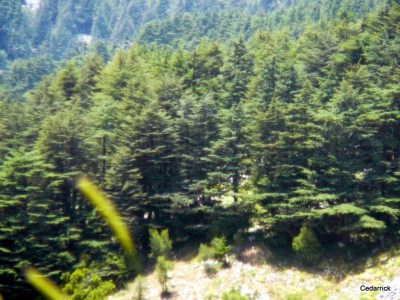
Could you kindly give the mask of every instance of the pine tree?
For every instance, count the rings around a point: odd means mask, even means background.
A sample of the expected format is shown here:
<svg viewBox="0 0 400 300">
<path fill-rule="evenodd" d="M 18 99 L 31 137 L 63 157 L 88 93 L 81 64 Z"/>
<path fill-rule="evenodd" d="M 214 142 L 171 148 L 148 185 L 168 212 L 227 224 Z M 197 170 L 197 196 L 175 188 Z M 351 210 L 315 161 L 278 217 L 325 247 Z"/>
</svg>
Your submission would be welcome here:
<svg viewBox="0 0 400 300">
<path fill-rule="evenodd" d="M 0 50 L 4 50 L 10 60 L 26 56 L 30 52 L 29 41 L 29 31 L 28 19 L 22 9 L 24 1 L 20 0 L 16 1 L 8 0 L 4 0 L 0 5 L 0 11 L 2 11 L 0 18 Z"/>
<path fill-rule="evenodd" d="M 67 108 L 63 109 L 53 116 L 48 116 L 43 122 L 42 128 L 36 146 L 38 150 L 43 156 L 45 161 L 52 164 L 54 168 L 53 172 L 56 173 L 59 181 L 58 188 L 58 192 L 55 197 L 59 201 L 63 203 L 65 212 L 71 219 L 74 222 L 82 221 L 80 214 L 81 214 L 84 206 L 82 198 L 78 197 L 77 192 L 74 186 L 74 181 L 79 174 L 84 171 L 88 173 L 92 167 L 91 161 L 88 157 L 89 147 L 85 142 L 85 133 L 83 120 L 80 115 L 81 111 L 78 107 Z"/>
<path fill-rule="evenodd" d="M 150 229 L 150 243 L 151 251 L 149 255 L 151 258 L 155 258 L 161 256 L 167 257 L 169 253 L 172 248 L 172 241 L 169 237 L 169 233 L 167 229 L 159 231 L 155 229 Z"/>
<path fill-rule="evenodd" d="M 45 162 L 39 153 L 22 148 L 10 152 L 0 170 L 0 200 L 1 228 L 0 232 L 1 242 L 1 259 L 2 271 L 0 275 L 2 284 L 0 286 L 5 295 L 12 296 L 14 292 L 20 293 L 31 293 L 21 275 L 22 268 L 28 265 L 34 265 L 49 276 L 59 277 L 66 268 L 66 264 L 75 264 L 76 258 L 71 254 L 74 244 L 79 237 L 79 230 L 73 227 L 69 221 L 69 217 L 64 209 L 63 203 L 56 200 L 55 195 L 59 182 L 55 176 L 53 166 Z"/>
<path fill-rule="evenodd" d="M 312 98 L 312 87 L 305 87 L 293 103 L 285 106 L 278 100 L 273 101 L 266 112 L 261 114 L 255 126 L 260 130 L 261 143 L 254 145 L 259 149 L 264 150 L 263 157 L 254 157 L 261 164 L 255 168 L 255 183 L 262 192 L 266 193 L 265 200 L 261 201 L 271 214 L 274 225 L 279 227 L 279 231 L 285 231 L 289 234 L 301 225 L 303 221 L 316 217 L 314 210 L 320 208 L 337 199 L 337 195 L 332 191 L 324 187 L 320 182 L 321 178 L 317 176 L 325 169 L 323 151 L 326 142 L 324 138 L 324 128 L 319 124 L 315 113 L 320 107 L 318 101 Z"/>
<path fill-rule="evenodd" d="M 321 252 L 322 248 L 318 241 L 317 237 L 312 229 L 308 227 L 302 227 L 300 232 L 298 236 L 293 239 L 292 247 L 294 252 L 298 253 L 303 261 L 307 264 L 315 264 L 321 256 Z"/>
<path fill-rule="evenodd" d="M 56 83 L 55 84 L 57 88 L 61 93 L 63 97 L 67 100 L 71 100 L 72 97 L 77 94 L 78 90 L 78 78 L 77 69 L 74 63 L 75 62 L 69 62 L 59 73 L 56 79 Z"/>
<path fill-rule="evenodd" d="M 93 98 L 93 104 L 85 116 L 85 122 L 88 126 L 88 129 L 85 133 L 86 142 L 90 147 L 91 152 L 89 155 L 96 159 L 96 175 L 104 181 L 109 170 L 110 156 L 115 151 L 117 142 L 117 130 L 119 118 L 118 117 L 120 109 L 117 102 L 116 102 L 110 97 L 98 92 Z"/>
<path fill-rule="evenodd" d="M 129 76 L 126 70 L 128 61 L 127 53 L 121 51 L 117 52 L 113 59 L 102 72 L 98 85 L 101 91 L 105 94 L 112 97 L 115 100 L 121 100 L 123 96 L 124 90 L 127 85 Z"/>
<path fill-rule="evenodd" d="M 168 223 L 173 196 L 179 189 L 181 182 L 177 152 L 177 133 L 170 118 L 157 101 L 153 101 L 143 108 L 138 116 L 130 115 L 126 117 L 120 129 L 120 134 L 123 139 L 121 144 L 116 151 L 115 160 L 109 175 L 116 176 L 109 178 L 110 186 L 118 188 L 117 193 L 120 197 L 125 212 L 130 213 L 131 220 L 129 224 L 136 224 L 139 235 L 143 237 L 142 243 L 148 245 L 148 227 L 153 223 L 163 226 Z"/>
<path fill-rule="evenodd" d="M 224 100 L 224 104 L 226 108 L 230 108 L 237 105 L 245 100 L 249 82 L 250 81 L 250 77 L 253 73 L 253 57 L 248 51 L 245 44 L 243 37 L 241 37 L 238 41 L 233 43 L 233 50 L 231 55 L 228 59 L 224 67 L 223 73 L 224 75 L 224 86 L 226 91 L 226 95 Z"/>
<path fill-rule="evenodd" d="M 104 66 L 104 62 L 102 57 L 98 55 L 92 55 L 85 59 L 84 65 L 82 67 L 79 71 L 79 77 L 77 85 L 77 90 L 81 99 L 81 101 L 85 102 L 85 106 L 87 107 L 89 106 L 88 99 L 94 93 L 98 91 L 97 82 L 98 84 L 100 74 Z"/>
<path fill-rule="evenodd" d="M 247 169 L 245 166 L 244 162 L 248 155 L 248 132 L 246 132 L 247 128 L 244 124 L 245 120 L 245 115 L 242 105 L 239 104 L 228 110 L 221 110 L 220 120 L 220 135 L 219 139 L 212 143 L 210 151 L 210 159 L 214 165 L 214 170 L 208 173 L 210 188 L 219 190 L 218 194 L 232 193 L 235 203 L 238 199 L 239 187 L 243 176 L 247 174 Z"/>
</svg>

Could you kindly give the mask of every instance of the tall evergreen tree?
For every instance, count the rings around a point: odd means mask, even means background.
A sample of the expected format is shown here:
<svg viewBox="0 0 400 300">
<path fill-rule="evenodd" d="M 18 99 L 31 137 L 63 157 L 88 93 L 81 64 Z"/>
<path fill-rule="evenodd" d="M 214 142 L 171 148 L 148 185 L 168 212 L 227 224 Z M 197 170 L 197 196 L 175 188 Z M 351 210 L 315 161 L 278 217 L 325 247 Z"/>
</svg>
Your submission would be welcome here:
<svg viewBox="0 0 400 300">
<path fill-rule="evenodd" d="M 243 37 L 241 37 L 238 41 L 233 43 L 233 50 L 224 67 L 223 73 L 224 75 L 224 86 L 226 91 L 226 95 L 224 100 L 224 104 L 226 108 L 230 108 L 237 105 L 245 100 L 249 82 L 251 77 L 253 73 L 253 57 L 248 51 L 245 44 Z"/>
<path fill-rule="evenodd" d="M 2 293 L 11 298 L 24 293 L 26 297 L 31 297 L 31 292 L 21 275 L 22 269 L 28 265 L 34 265 L 47 275 L 59 277 L 69 264 L 74 264 L 76 260 L 72 253 L 73 246 L 79 236 L 79 229 L 72 227 L 62 203 L 53 198 L 57 192 L 56 188 L 59 182 L 54 174 L 52 165 L 46 163 L 40 155 L 35 151 L 28 152 L 23 148 L 10 152 L 0 170 L 0 203 L 1 227 L 0 231 L 1 247 L 1 259 L 2 271 L 0 272 Z"/>
</svg>

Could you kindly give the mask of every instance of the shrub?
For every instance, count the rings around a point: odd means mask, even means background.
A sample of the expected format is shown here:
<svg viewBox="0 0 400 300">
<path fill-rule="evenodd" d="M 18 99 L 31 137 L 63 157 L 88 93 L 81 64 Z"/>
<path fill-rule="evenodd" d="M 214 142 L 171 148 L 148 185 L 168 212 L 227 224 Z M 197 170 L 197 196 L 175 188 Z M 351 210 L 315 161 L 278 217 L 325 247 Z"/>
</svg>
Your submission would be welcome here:
<svg viewBox="0 0 400 300">
<path fill-rule="evenodd" d="M 220 268 L 223 264 L 227 264 L 226 257 L 227 254 L 232 248 L 228 245 L 225 237 L 216 237 L 211 241 L 210 246 L 203 244 L 200 245 L 197 257 L 198 260 L 204 261 L 204 270 L 208 275 L 212 275 L 216 273 Z"/>
<path fill-rule="evenodd" d="M 245 236 L 241 231 L 237 231 L 233 236 L 233 240 L 235 245 L 239 246 L 246 245 L 246 244 L 248 241 Z"/>
<path fill-rule="evenodd" d="M 215 260 L 206 260 L 203 265 L 204 267 L 204 269 L 207 275 L 211 275 L 209 276 L 216 274 L 219 269 L 220 269 L 221 265 L 221 263 Z"/>
<path fill-rule="evenodd" d="M 215 258 L 215 253 L 214 249 L 213 249 L 209 246 L 205 244 L 200 244 L 200 245 L 197 257 L 199 260 L 204 261 L 211 260 Z"/>
<path fill-rule="evenodd" d="M 300 255 L 300 257 L 305 264 L 311 264 L 319 260 L 321 256 L 322 252 L 322 248 L 313 230 L 309 227 L 303 226 L 301 230 L 299 235 L 293 239 L 292 247 L 293 251 Z"/>
<path fill-rule="evenodd" d="M 162 294 L 164 294 L 169 292 L 167 282 L 168 284 L 168 271 L 172 270 L 172 262 L 166 259 L 165 256 L 159 256 L 157 259 L 156 271 L 157 273 L 158 279 L 162 287 Z"/>
<path fill-rule="evenodd" d="M 211 248 L 213 249 L 214 253 L 214 258 L 221 262 L 226 263 L 226 255 L 231 251 L 231 247 L 227 244 L 227 241 L 225 237 L 215 237 L 211 242 Z"/>
<path fill-rule="evenodd" d="M 240 291 L 236 289 L 232 289 L 228 292 L 224 292 L 222 296 L 222 300 L 248 300 L 250 299 L 246 296 L 242 295 Z"/>
<path fill-rule="evenodd" d="M 104 279 L 112 279 L 115 284 L 119 287 L 129 278 L 129 272 L 125 261 L 123 257 L 119 255 L 111 253 L 108 253 L 105 258 L 98 260 L 90 264 L 90 269 L 96 269 L 98 274 Z"/>
<path fill-rule="evenodd" d="M 216 237 L 211 241 L 210 246 L 203 244 L 200 245 L 198 254 L 197 258 L 202 261 L 212 260 L 216 260 L 224 264 L 226 264 L 226 255 L 231 251 L 231 247 L 227 244 L 227 241 L 225 237 Z"/>
<path fill-rule="evenodd" d="M 104 299 L 113 292 L 115 291 L 115 286 L 113 282 L 109 280 L 103 281 L 101 277 L 97 274 L 93 274 L 93 270 L 86 268 L 81 268 L 76 270 L 71 274 L 67 273 L 63 274 L 63 280 L 67 281 L 63 291 L 69 295 L 71 300 L 91 300 Z"/>
<path fill-rule="evenodd" d="M 169 237 L 169 233 L 167 229 L 160 231 L 159 231 L 155 229 L 150 229 L 150 243 L 151 251 L 149 256 L 152 258 L 158 258 L 159 256 L 163 256 L 167 257 L 169 252 L 172 248 L 172 241 Z"/>
<path fill-rule="evenodd" d="M 300 293 L 293 293 L 289 294 L 285 296 L 285 300 L 301 300 L 303 299 L 303 295 Z"/>
<path fill-rule="evenodd" d="M 317 289 L 315 293 L 318 299 L 320 300 L 324 300 L 328 299 L 329 295 L 327 291 L 324 289 Z"/>
</svg>

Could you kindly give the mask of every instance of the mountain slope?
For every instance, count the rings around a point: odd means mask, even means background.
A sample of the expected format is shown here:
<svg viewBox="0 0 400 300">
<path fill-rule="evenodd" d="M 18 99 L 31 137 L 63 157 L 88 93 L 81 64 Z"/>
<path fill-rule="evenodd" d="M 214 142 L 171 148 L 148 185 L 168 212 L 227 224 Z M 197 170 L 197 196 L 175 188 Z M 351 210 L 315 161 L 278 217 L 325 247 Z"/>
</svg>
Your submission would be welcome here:
<svg viewBox="0 0 400 300">
<path fill-rule="evenodd" d="M 242 33 L 249 37 L 256 29 L 276 29 L 288 26 L 299 33 L 307 23 L 334 19 L 341 10 L 354 17 L 361 18 L 381 5 L 385 5 L 392 0 L 337 0 L 333 1 L 323 0 L 254 0 L 250 1 L 238 0 L 227 0 L 221 1 L 201 0 L 197 1 L 189 0 L 73 0 L 61 1 L 41 0 L 38 7 L 30 2 L 26 7 L 21 6 L 24 1 L 6 1 L 1 4 L 2 10 L 11 12 L 0 17 L 0 24 L 8 24 L 0 27 L 0 50 L 4 50 L 10 59 L 45 53 L 50 54 L 59 59 L 72 50 L 87 43 L 88 39 L 82 38 L 82 35 L 91 37 L 95 40 L 102 40 L 120 45 L 126 40 L 133 40 L 141 31 L 141 42 L 152 41 L 171 44 L 175 39 L 186 39 L 188 24 L 190 29 L 200 28 L 193 36 L 198 40 L 205 37 L 227 39 Z"/>
</svg>

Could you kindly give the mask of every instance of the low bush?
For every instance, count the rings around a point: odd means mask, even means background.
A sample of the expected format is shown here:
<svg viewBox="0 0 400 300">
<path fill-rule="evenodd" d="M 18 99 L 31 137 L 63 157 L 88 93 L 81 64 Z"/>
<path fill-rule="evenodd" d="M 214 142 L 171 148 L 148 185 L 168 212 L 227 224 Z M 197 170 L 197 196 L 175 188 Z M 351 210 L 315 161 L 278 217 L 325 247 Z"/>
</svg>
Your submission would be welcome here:
<svg viewBox="0 0 400 300">
<path fill-rule="evenodd" d="M 209 246 L 205 244 L 200 244 L 200 245 L 197 257 L 200 261 L 205 261 L 214 259 L 215 255 L 215 251 Z"/>
<path fill-rule="evenodd" d="M 224 264 L 226 264 L 226 255 L 231 251 L 231 247 L 227 244 L 227 241 L 225 237 L 216 237 L 211 241 L 210 246 L 203 244 L 200 245 L 198 254 L 197 258 L 202 261 L 212 260 L 214 259 Z"/>
<path fill-rule="evenodd" d="M 87 268 L 82 268 L 75 270 L 72 274 L 64 273 L 62 278 L 66 283 L 63 292 L 70 296 L 70 299 L 75 300 L 93 300 L 104 299 L 113 292 L 115 291 L 115 287 L 114 283 L 110 280 L 103 281 L 101 277 L 92 270 Z"/>
<path fill-rule="evenodd" d="M 293 239 L 292 247 L 293 251 L 299 255 L 304 264 L 310 265 L 316 263 L 320 258 L 322 254 L 322 247 L 319 242 L 313 230 L 309 227 L 303 226 L 299 235 Z"/>
<path fill-rule="evenodd" d="M 285 300 L 302 300 L 304 299 L 302 294 L 300 293 L 293 293 L 289 294 L 285 296 Z"/>
<path fill-rule="evenodd" d="M 228 245 L 225 237 L 215 237 L 211 242 L 211 247 L 214 251 L 214 258 L 223 263 L 226 263 L 226 256 L 231 250 L 231 246 Z"/>
<path fill-rule="evenodd" d="M 172 248 L 172 241 L 169 236 L 169 233 L 167 229 L 159 231 L 155 229 L 150 229 L 150 245 L 151 251 L 149 256 L 152 258 L 158 258 L 159 256 L 163 256 L 167 257 L 169 252 Z"/>
<path fill-rule="evenodd" d="M 240 290 L 234 289 L 232 289 L 228 292 L 224 292 L 222 296 L 222 300 L 250 300 L 250 298 L 246 296 L 241 294 Z"/>
<path fill-rule="evenodd" d="M 169 293 L 168 284 L 169 277 L 168 276 L 168 271 L 172 270 L 172 262 L 166 259 L 165 256 L 158 256 L 157 261 L 156 270 L 158 279 L 162 287 L 162 294 L 167 294 Z"/>
</svg>

